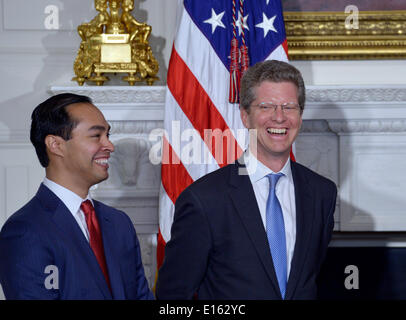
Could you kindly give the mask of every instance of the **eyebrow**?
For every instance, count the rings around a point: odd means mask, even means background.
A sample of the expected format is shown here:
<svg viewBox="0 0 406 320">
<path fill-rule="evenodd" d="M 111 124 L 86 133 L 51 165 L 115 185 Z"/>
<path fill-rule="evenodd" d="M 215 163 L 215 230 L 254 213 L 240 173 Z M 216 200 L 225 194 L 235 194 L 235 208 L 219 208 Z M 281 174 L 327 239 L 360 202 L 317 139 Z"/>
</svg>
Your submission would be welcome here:
<svg viewBox="0 0 406 320">
<path fill-rule="evenodd" d="M 102 131 L 106 131 L 106 128 L 103 126 L 99 125 L 95 125 L 91 127 L 87 130 L 90 131 L 98 130 Z M 109 132 L 111 128 L 111 127 L 109 124 L 108 127 L 107 131 Z"/>
</svg>

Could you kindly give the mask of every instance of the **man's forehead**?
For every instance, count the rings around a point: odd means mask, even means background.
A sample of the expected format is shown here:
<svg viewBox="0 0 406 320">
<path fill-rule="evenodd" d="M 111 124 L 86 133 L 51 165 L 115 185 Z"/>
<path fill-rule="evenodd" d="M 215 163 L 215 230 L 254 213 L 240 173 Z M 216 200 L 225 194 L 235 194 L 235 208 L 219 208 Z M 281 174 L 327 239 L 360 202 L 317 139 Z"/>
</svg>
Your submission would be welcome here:
<svg viewBox="0 0 406 320">
<path fill-rule="evenodd" d="M 69 113 L 73 113 L 82 112 L 87 110 L 92 111 L 96 110 L 100 112 L 100 111 L 96 106 L 91 103 L 87 102 L 77 102 L 79 103 L 74 103 L 67 106 L 66 109 Z"/>
<path fill-rule="evenodd" d="M 285 94 L 293 94 L 298 95 L 299 91 L 297 86 L 295 83 L 288 81 L 277 82 L 271 81 L 266 81 L 268 80 L 260 82 L 255 88 L 254 86 L 254 91 L 253 91 L 256 96 L 260 94 L 265 95 L 263 94 L 267 95 L 278 94 L 282 92 Z"/>
<path fill-rule="evenodd" d="M 281 85 L 281 84 L 286 85 L 286 84 L 291 85 L 292 85 L 297 88 L 298 88 L 297 84 L 293 81 L 289 80 L 286 80 L 276 81 L 268 79 L 264 79 L 258 83 L 257 87 L 258 87 L 264 84 Z"/>
<path fill-rule="evenodd" d="M 90 103 L 76 103 L 74 104 L 68 105 L 66 109 L 69 115 L 76 119 L 76 120 L 97 119 L 105 121 L 104 115 L 102 113 L 97 107 Z"/>
</svg>

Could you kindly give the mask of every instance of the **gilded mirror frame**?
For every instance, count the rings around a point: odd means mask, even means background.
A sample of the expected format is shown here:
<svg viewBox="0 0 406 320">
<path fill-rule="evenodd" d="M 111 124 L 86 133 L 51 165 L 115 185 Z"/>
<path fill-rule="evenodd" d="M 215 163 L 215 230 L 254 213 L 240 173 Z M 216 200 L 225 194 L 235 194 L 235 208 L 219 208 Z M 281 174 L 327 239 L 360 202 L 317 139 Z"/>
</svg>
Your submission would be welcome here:
<svg viewBox="0 0 406 320">
<path fill-rule="evenodd" d="M 358 29 L 347 29 L 345 23 L 349 14 L 342 12 L 284 12 L 284 16 L 290 60 L 350 60 L 373 59 L 401 59 L 406 58 L 406 9 L 396 11 L 360 11 L 358 17 Z"/>
</svg>

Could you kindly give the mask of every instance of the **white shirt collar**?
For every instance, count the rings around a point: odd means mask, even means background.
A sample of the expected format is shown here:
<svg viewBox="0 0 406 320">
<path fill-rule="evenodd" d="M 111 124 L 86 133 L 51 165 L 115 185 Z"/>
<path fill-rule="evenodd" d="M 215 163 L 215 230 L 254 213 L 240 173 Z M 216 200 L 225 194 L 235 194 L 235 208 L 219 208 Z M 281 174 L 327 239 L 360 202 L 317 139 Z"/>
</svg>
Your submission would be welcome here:
<svg viewBox="0 0 406 320">
<path fill-rule="evenodd" d="M 68 189 L 52 181 L 45 177 L 43 181 L 43 184 L 51 190 L 65 205 L 73 215 L 76 215 L 79 210 L 81 205 L 83 201 L 88 200 L 90 200 L 94 206 L 93 201 L 88 193 L 87 198 L 83 199 L 75 193 Z"/>
<path fill-rule="evenodd" d="M 247 170 L 247 171 L 251 178 L 253 182 L 259 181 L 269 174 L 274 172 L 260 161 L 252 154 L 248 148 L 244 153 L 244 160 Z M 284 174 L 290 180 L 292 177 L 290 162 L 290 157 L 288 159 L 283 167 L 279 172 Z"/>
</svg>

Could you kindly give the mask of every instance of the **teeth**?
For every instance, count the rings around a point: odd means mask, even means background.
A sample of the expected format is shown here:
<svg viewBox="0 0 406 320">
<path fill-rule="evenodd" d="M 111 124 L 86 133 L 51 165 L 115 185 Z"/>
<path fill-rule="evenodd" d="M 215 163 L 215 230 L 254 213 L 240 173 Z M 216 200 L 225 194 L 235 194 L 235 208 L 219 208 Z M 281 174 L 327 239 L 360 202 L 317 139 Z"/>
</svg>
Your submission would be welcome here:
<svg viewBox="0 0 406 320">
<path fill-rule="evenodd" d="M 95 162 L 99 164 L 107 164 L 108 163 L 108 159 L 96 159 Z"/>
<path fill-rule="evenodd" d="M 268 133 L 279 134 L 285 134 L 287 130 L 284 128 L 279 129 L 277 128 L 269 128 L 267 129 Z"/>
</svg>

